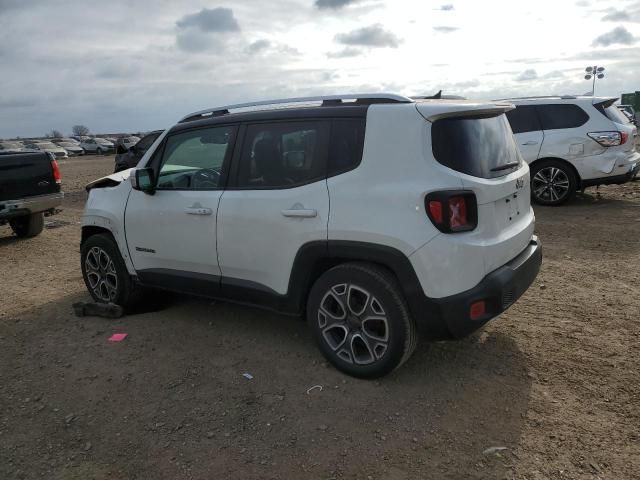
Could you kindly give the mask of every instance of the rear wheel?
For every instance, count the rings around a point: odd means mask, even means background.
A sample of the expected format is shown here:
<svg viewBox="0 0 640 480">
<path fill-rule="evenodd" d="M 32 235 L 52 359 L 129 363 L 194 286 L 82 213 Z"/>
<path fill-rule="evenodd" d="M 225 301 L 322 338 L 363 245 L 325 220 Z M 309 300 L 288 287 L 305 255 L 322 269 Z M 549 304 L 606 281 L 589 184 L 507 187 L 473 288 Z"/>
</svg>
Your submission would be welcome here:
<svg viewBox="0 0 640 480">
<path fill-rule="evenodd" d="M 88 290 L 95 301 L 99 303 L 114 303 L 126 307 L 134 306 L 137 298 L 138 290 L 132 281 L 115 241 L 111 235 L 105 233 L 91 236 L 81 245 L 81 267 L 84 280 Z"/>
<path fill-rule="evenodd" d="M 14 233 L 21 238 L 28 238 L 37 236 L 42 232 L 44 225 L 44 216 L 42 212 L 34 214 L 18 217 L 10 220 L 9 223 Z"/>
<path fill-rule="evenodd" d="M 385 375 L 401 365 L 410 357 L 416 347 L 416 329 L 397 281 L 389 272 L 374 265 L 359 263 L 347 263 L 333 268 L 323 274 L 312 287 L 307 306 L 307 319 L 322 353 L 335 367 L 352 376 L 363 378 L 375 378 Z"/>
<path fill-rule="evenodd" d="M 533 201 L 541 205 L 556 206 L 563 204 L 569 200 L 575 195 L 577 184 L 577 178 L 570 166 L 563 162 L 556 160 L 542 160 L 534 164 L 531 169 L 531 193 Z"/>
</svg>

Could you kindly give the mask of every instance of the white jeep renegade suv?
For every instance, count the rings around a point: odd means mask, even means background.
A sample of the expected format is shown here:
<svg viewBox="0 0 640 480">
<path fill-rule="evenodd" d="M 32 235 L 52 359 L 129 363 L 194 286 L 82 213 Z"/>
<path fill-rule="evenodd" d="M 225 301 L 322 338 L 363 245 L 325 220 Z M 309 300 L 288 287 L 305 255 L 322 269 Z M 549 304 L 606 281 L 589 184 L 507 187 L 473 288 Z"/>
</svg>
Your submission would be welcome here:
<svg viewBox="0 0 640 480">
<path fill-rule="evenodd" d="M 451 101 L 416 101 L 402 96 L 377 94 L 290 99 L 222 107 L 190 114 L 160 136 L 135 169 L 120 172 L 87 185 L 90 192 L 82 222 L 81 267 L 88 290 L 96 301 L 129 305 L 143 286 L 255 304 L 289 314 L 305 314 L 322 353 L 338 368 L 354 376 L 369 378 L 383 375 L 402 364 L 414 350 L 418 331 L 440 339 L 466 336 L 512 305 L 536 277 L 541 261 L 541 248 L 534 234 L 534 215 L 530 206 L 529 167 L 522 161 L 504 113 L 513 105 Z"/>
<path fill-rule="evenodd" d="M 616 98 L 609 98 L 564 96 L 560 97 L 538 97 L 509 99 L 517 108 L 506 113 L 524 159 L 531 166 L 532 198 L 536 202 L 543 205 L 560 205 L 570 199 L 576 192 L 590 186 L 625 183 L 634 177 L 640 168 L 640 155 L 635 148 L 637 129 L 614 105 Z"/>
</svg>

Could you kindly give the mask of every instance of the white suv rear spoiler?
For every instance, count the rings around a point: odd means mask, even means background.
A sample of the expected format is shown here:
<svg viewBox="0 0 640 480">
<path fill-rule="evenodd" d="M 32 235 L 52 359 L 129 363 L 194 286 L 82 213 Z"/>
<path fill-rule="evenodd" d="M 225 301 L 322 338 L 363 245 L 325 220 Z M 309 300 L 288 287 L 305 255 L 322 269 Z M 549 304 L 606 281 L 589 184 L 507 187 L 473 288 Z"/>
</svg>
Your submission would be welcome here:
<svg viewBox="0 0 640 480">
<path fill-rule="evenodd" d="M 433 122 L 442 118 L 466 116 L 476 116 L 489 114 L 493 114 L 497 115 L 506 112 L 515 108 L 513 104 L 508 102 L 492 103 L 460 102 L 447 102 L 425 101 L 416 103 L 416 108 L 421 115 L 428 121 Z"/>
</svg>

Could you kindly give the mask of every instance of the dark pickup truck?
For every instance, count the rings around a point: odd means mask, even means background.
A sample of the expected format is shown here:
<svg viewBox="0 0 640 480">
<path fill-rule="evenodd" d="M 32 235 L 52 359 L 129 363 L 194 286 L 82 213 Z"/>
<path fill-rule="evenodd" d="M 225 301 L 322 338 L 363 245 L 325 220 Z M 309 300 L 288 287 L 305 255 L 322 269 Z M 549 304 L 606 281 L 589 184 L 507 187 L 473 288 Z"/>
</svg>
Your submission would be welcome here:
<svg viewBox="0 0 640 480">
<path fill-rule="evenodd" d="M 63 195 L 61 191 L 61 177 L 58 165 L 54 157 L 48 152 L 25 151 L 25 152 L 4 153 L 0 152 L 0 225 L 9 224 L 16 235 L 24 238 L 36 236 L 42 231 L 44 224 L 44 216 L 54 214 L 62 203 Z"/>
</svg>

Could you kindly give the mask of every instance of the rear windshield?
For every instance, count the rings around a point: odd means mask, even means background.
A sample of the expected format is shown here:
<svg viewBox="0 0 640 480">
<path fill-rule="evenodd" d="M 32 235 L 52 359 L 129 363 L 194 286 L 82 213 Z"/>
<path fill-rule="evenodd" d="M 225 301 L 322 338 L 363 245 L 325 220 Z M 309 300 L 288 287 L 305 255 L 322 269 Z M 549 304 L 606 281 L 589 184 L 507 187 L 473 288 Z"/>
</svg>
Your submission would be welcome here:
<svg viewBox="0 0 640 480">
<path fill-rule="evenodd" d="M 520 167 L 522 162 L 520 153 L 514 141 L 512 132 L 504 113 L 500 115 L 446 118 L 435 121 L 432 127 L 432 149 L 435 159 L 441 164 L 459 172 L 482 178 L 493 178 L 507 175 Z"/>
</svg>

